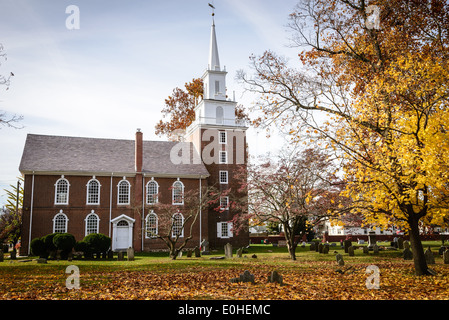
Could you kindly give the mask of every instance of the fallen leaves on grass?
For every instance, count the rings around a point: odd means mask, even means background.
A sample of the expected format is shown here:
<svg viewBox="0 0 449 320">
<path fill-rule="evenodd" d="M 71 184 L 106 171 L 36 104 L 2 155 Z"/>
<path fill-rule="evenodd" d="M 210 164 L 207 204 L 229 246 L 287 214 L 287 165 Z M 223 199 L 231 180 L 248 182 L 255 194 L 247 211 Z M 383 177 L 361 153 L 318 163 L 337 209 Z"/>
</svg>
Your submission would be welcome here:
<svg viewBox="0 0 449 320">
<path fill-rule="evenodd" d="M 39 274 L 18 273 L 8 277 L 1 273 L 0 299 L 93 299 L 97 300 L 122 299 L 130 300 L 135 299 L 165 299 L 175 300 L 182 299 L 265 299 L 300 300 L 312 299 L 316 300 L 327 299 L 337 300 L 344 299 L 449 299 L 449 271 L 446 265 L 436 265 L 432 268 L 438 272 L 437 276 L 418 277 L 413 275 L 413 267 L 409 265 L 384 262 L 377 264 L 380 269 L 380 289 L 367 289 L 366 282 L 368 275 L 364 272 L 368 264 L 357 264 L 343 273 L 338 273 L 334 262 L 304 262 L 294 266 L 274 268 L 266 265 L 246 265 L 230 268 L 215 268 L 211 266 L 202 266 L 160 271 L 133 271 L 81 272 L 80 283 L 81 288 L 69 290 L 65 286 L 67 275 L 63 269 L 58 275 L 51 272 Z M 229 279 L 238 276 L 245 268 L 255 275 L 256 284 L 242 283 L 230 283 Z M 283 276 L 285 285 L 267 283 L 268 274 L 275 269 Z"/>
</svg>

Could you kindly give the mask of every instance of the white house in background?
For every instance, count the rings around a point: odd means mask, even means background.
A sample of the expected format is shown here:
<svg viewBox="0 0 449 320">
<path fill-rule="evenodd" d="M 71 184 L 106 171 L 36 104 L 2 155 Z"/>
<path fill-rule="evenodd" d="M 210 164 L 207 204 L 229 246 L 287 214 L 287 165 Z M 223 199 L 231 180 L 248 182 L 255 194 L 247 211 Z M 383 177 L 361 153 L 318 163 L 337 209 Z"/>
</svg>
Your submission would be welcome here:
<svg viewBox="0 0 449 320">
<path fill-rule="evenodd" d="M 378 227 L 374 228 L 365 228 L 359 227 L 341 226 L 331 225 L 330 221 L 326 221 L 322 230 L 323 232 L 327 231 L 329 236 L 355 235 L 368 235 L 370 231 L 374 231 L 378 235 L 402 235 L 405 234 L 396 227 L 392 227 L 388 229 L 384 230 Z"/>
</svg>

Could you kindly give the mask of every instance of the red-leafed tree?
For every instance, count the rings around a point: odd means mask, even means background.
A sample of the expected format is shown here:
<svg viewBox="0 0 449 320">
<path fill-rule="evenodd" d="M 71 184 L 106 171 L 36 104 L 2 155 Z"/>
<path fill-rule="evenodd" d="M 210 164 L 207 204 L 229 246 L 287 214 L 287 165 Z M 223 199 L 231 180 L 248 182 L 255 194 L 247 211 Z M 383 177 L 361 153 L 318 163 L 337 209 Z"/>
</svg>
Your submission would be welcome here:
<svg viewBox="0 0 449 320">
<path fill-rule="evenodd" d="M 280 156 L 274 161 L 268 157 L 259 164 L 249 164 L 247 170 L 240 172 L 248 179 L 241 179 L 241 187 L 248 189 L 248 212 L 245 218 L 257 223 L 270 222 L 277 222 L 282 225 L 288 249 L 291 259 L 296 260 L 295 250 L 299 241 L 305 233 L 307 229 L 316 225 L 330 217 L 343 208 L 346 198 L 339 195 L 343 186 L 334 173 L 335 169 L 329 156 L 314 149 L 307 149 L 303 151 L 285 154 Z"/>
</svg>

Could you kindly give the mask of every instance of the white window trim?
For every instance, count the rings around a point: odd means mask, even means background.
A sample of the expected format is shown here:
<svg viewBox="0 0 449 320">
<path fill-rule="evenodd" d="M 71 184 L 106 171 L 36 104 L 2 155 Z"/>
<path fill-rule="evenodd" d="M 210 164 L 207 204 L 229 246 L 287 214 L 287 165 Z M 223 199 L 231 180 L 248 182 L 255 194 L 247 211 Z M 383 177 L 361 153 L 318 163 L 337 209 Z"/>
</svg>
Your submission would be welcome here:
<svg viewBox="0 0 449 320">
<path fill-rule="evenodd" d="M 150 217 L 150 216 L 154 216 L 156 219 L 156 235 L 158 232 L 158 217 L 156 213 L 155 213 L 152 209 L 146 217 L 145 220 L 145 238 L 148 239 L 153 239 L 158 237 L 154 235 L 153 236 L 149 236 L 147 231 L 147 227 L 148 221 Z"/>
<path fill-rule="evenodd" d="M 97 232 L 95 233 L 99 233 L 99 227 L 100 219 L 98 215 L 93 211 L 95 210 L 91 210 L 91 213 L 88 214 L 84 220 L 85 222 L 85 236 L 89 235 L 88 234 L 87 232 L 88 226 L 88 218 L 91 216 L 95 216 L 97 219 L 97 228 L 96 226 Z"/>
<path fill-rule="evenodd" d="M 218 138 L 219 144 L 226 144 L 227 142 L 227 132 L 225 131 L 218 131 Z M 224 134 L 224 143 L 221 139 L 222 134 Z"/>
<path fill-rule="evenodd" d="M 222 211 L 230 210 L 229 209 L 229 196 L 222 196 L 224 197 L 220 197 L 220 207 Z M 226 202 L 226 206 L 224 208 L 222 205 L 222 199 L 224 200 L 225 198 Z"/>
<path fill-rule="evenodd" d="M 157 204 L 158 202 L 159 185 L 156 180 L 152 177 L 150 181 L 147 182 L 146 187 L 146 204 L 149 205 Z M 156 194 L 153 196 L 155 196 L 155 200 L 154 202 L 150 202 L 149 199 L 149 189 L 150 183 L 155 183 L 156 187 Z"/>
<path fill-rule="evenodd" d="M 53 220 L 53 233 L 57 232 L 55 230 L 56 222 L 56 218 L 61 215 L 65 217 L 65 222 L 64 231 L 65 229 L 64 233 L 67 233 L 68 231 L 68 222 L 69 220 L 67 216 L 63 211 L 62 209 L 53 217 L 52 222 Z"/>
<path fill-rule="evenodd" d="M 184 237 L 184 217 L 181 212 L 176 212 L 172 217 L 173 221 L 172 230 L 172 237 L 176 237 L 176 235 L 174 233 L 174 218 L 176 215 L 180 215 L 181 217 L 181 234 L 179 236 L 180 238 Z"/>
<path fill-rule="evenodd" d="M 100 203 L 101 187 L 101 183 L 97 180 L 95 176 L 93 176 L 93 178 L 88 181 L 86 185 L 86 205 L 99 205 Z M 98 201 L 95 203 L 90 203 L 89 200 L 89 184 L 93 181 L 94 181 L 98 183 Z"/>
<path fill-rule="evenodd" d="M 219 151 L 219 164 L 227 164 L 228 162 L 227 151 Z M 224 161 L 222 160 L 222 156 L 224 153 Z"/>
<path fill-rule="evenodd" d="M 130 204 L 131 192 L 131 185 L 129 181 L 125 179 L 127 178 L 126 177 L 122 177 L 124 178 L 117 184 L 117 205 L 128 205 Z M 126 182 L 128 186 L 128 202 L 126 203 L 120 203 L 120 185 L 122 182 Z"/>
<path fill-rule="evenodd" d="M 232 238 L 233 236 L 232 229 L 233 223 L 231 222 L 218 222 L 217 225 L 217 238 L 225 239 Z M 227 236 L 223 236 L 222 232 L 223 224 L 226 224 L 227 226 L 227 231 L 228 235 Z"/>
<path fill-rule="evenodd" d="M 220 170 L 219 173 L 219 183 L 222 184 L 228 184 L 229 180 L 229 175 L 228 171 L 222 170 Z M 226 175 L 226 181 L 224 182 L 222 182 L 222 173 L 225 173 Z"/>
<path fill-rule="evenodd" d="M 69 203 L 69 198 L 70 184 L 68 180 L 62 175 L 56 182 L 54 186 L 55 186 L 55 191 L 54 204 L 57 205 L 68 205 Z M 67 194 L 66 201 L 64 202 L 57 202 L 58 196 L 58 183 L 62 181 L 65 181 L 67 184 Z"/>
<path fill-rule="evenodd" d="M 184 193 L 185 187 L 183 183 L 181 182 L 179 178 L 173 183 L 172 188 L 172 205 L 184 205 Z M 175 203 L 175 190 L 174 185 L 178 183 L 182 184 L 181 185 L 181 194 L 182 202 L 178 203 Z"/>
</svg>

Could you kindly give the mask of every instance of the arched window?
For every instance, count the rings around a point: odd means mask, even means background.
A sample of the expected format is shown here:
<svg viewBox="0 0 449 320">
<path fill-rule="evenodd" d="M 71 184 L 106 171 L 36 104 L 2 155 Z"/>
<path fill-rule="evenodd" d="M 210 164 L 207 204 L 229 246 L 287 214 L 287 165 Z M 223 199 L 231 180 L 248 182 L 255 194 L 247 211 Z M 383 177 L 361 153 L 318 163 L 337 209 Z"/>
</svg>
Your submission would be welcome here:
<svg viewBox="0 0 449 320">
<path fill-rule="evenodd" d="M 87 204 L 96 205 L 100 204 L 100 188 L 101 186 L 98 180 L 95 179 L 95 177 L 89 181 L 86 186 L 87 188 Z"/>
<path fill-rule="evenodd" d="M 216 124 L 223 124 L 224 116 L 224 112 L 222 107 L 220 106 L 219 105 L 216 109 Z"/>
<path fill-rule="evenodd" d="M 63 175 L 55 184 L 55 204 L 68 204 L 69 196 L 69 189 L 70 185 L 67 179 L 65 179 Z"/>
<path fill-rule="evenodd" d="M 158 201 L 158 192 L 159 186 L 157 182 L 153 179 L 147 183 L 146 187 L 146 191 L 147 195 L 146 202 L 148 204 L 156 204 Z"/>
<path fill-rule="evenodd" d="M 178 212 L 174 214 L 172 218 L 173 219 L 172 224 L 173 222 L 172 229 L 172 237 L 176 237 L 177 236 L 181 237 L 185 236 L 183 234 L 184 229 L 183 227 L 184 221 L 184 219 L 183 215 L 179 212 Z"/>
<path fill-rule="evenodd" d="M 130 202 L 130 184 L 124 177 L 123 180 L 120 181 L 118 185 L 118 204 L 129 204 Z"/>
<path fill-rule="evenodd" d="M 85 220 L 85 227 L 86 225 L 85 234 L 86 236 L 92 233 L 99 233 L 99 220 L 100 220 L 97 214 L 94 213 L 94 210 L 92 210 L 90 214 L 88 214 Z"/>
<path fill-rule="evenodd" d="M 175 205 L 183 205 L 184 203 L 184 186 L 182 182 L 178 180 L 173 183 L 172 188 L 172 204 Z"/>
<path fill-rule="evenodd" d="M 53 221 L 53 233 L 66 233 L 67 231 L 68 219 L 66 215 L 60 209 L 60 212 L 54 216 Z"/>
<path fill-rule="evenodd" d="M 156 238 L 158 233 L 158 218 L 156 214 L 155 214 L 153 210 L 151 210 L 151 211 L 147 216 L 145 222 L 145 234 L 146 238 Z"/>
</svg>

